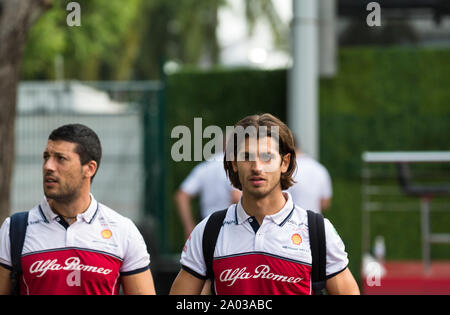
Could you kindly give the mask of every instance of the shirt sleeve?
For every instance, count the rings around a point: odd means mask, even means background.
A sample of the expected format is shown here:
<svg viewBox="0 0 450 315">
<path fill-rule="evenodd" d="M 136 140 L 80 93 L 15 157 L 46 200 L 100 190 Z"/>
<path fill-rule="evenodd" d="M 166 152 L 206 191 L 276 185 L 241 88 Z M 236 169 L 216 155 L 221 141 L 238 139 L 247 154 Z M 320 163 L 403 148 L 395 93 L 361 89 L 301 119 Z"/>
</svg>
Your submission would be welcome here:
<svg viewBox="0 0 450 315">
<path fill-rule="evenodd" d="M 338 234 L 334 227 L 328 219 L 325 219 L 324 222 L 325 226 L 326 242 L 326 261 L 326 274 L 327 278 L 330 278 L 344 270 L 348 265 L 349 261 L 347 252 L 345 250 L 345 246 L 342 240 Z"/>
<path fill-rule="evenodd" d="M 128 221 L 129 226 L 126 244 L 126 251 L 124 257 L 123 263 L 120 269 L 120 272 L 122 276 L 130 275 L 139 273 L 145 271 L 149 268 L 150 263 L 150 259 L 145 242 L 141 234 L 133 222 L 129 218 Z"/>
<path fill-rule="evenodd" d="M 3 223 L 0 229 L 0 265 L 8 269 L 11 269 L 12 263 L 11 264 L 10 242 L 9 234 L 10 218 L 7 218 Z"/>
<path fill-rule="evenodd" d="M 199 194 L 201 189 L 201 164 L 200 164 L 195 167 L 194 168 L 188 176 L 182 183 L 180 186 L 180 189 L 192 196 Z"/>
<path fill-rule="evenodd" d="M 322 193 L 321 198 L 327 199 L 332 197 L 332 187 L 331 178 L 328 171 L 327 172 L 326 168 L 323 168 L 323 176 Z"/>
<path fill-rule="evenodd" d="M 204 229 L 209 216 L 201 221 L 194 229 L 186 242 L 182 252 L 180 262 L 183 269 L 191 274 L 196 277 L 202 279 L 206 279 L 206 266 L 205 261 L 203 255 L 203 251 L 202 242 Z"/>
</svg>

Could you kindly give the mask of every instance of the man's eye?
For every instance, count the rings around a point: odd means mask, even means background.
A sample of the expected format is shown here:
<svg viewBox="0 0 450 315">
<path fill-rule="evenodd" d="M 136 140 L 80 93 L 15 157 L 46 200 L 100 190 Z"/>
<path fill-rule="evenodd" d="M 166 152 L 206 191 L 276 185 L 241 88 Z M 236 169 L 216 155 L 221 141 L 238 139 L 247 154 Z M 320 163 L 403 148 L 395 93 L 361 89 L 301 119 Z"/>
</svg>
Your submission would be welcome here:
<svg viewBox="0 0 450 315">
<path fill-rule="evenodd" d="M 273 157 L 273 155 L 271 154 L 262 153 L 264 154 L 260 154 L 260 158 L 262 161 L 266 161 L 266 162 L 271 160 Z"/>
</svg>

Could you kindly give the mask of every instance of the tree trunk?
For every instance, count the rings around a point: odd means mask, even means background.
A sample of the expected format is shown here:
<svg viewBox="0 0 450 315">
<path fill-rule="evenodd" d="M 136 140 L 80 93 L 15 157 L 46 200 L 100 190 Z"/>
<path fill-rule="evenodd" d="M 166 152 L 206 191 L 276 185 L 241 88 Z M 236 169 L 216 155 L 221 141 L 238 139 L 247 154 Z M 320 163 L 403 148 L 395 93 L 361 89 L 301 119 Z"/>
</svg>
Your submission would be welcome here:
<svg viewBox="0 0 450 315">
<path fill-rule="evenodd" d="M 50 7 L 52 0 L 0 0 L 0 224 L 10 213 L 10 201 L 11 181 L 14 157 L 14 131 L 16 107 L 17 88 L 19 77 L 21 61 L 27 33 L 32 24 L 44 11 Z"/>
</svg>

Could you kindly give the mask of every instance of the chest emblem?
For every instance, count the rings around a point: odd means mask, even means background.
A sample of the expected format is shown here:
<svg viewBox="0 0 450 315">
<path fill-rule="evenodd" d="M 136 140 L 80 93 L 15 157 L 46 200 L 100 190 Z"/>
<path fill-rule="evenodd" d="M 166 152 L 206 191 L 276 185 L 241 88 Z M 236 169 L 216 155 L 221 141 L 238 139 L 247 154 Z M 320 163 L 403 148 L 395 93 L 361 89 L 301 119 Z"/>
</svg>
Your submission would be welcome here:
<svg viewBox="0 0 450 315">
<path fill-rule="evenodd" d="M 104 239 L 108 239 L 112 237 L 112 234 L 111 230 L 107 229 L 101 231 L 101 235 Z"/>
<path fill-rule="evenodd" d="M 297 233 L 291 236 L 292 243 L 295 245 L 300 245 L 302 242 L 302 237 Z"/>
</svg>

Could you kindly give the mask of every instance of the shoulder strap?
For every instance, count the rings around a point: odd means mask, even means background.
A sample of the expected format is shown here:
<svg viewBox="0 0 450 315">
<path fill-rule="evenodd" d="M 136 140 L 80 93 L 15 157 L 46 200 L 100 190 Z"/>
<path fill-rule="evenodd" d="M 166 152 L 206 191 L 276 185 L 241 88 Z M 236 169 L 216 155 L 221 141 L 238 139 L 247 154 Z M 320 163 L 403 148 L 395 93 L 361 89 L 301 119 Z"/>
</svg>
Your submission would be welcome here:
<svg viewBox="0 0 450 315">
<path fill-rule="evenodd" d="M 227 212 L 227 208 L 223 210 L 214 212 L 207 221 L 203 235 L 202 244 L 205 263 L 207 269 L 206 274 L 207 278 L 211 280 L 213 285 L 214 274 L 212 265 L 214 252 L 218 236 Z"/>
<path fill-rule="evenodd" d="M 310 243 L 311 250 L 312 256 L 312 288 L 315 295 L 323 294 L 326 282 L 326 243 L 324 223 L 324 219 L 322 215 L 318 213 L 308 210 L 308 224 Z"/>
<path fill-rule="evenodd" d="M 12 270 L 11 275 L 10 275 L 12 283 L 12 294 L 17 295 L 20 293 L 20 276 L 22 273 L 21 256 L 25 238 L 26 231 L 28 223 L 28 212 L 20 212 L 13 214 L 10 218 L 10 243 Z"/>
</svg>

